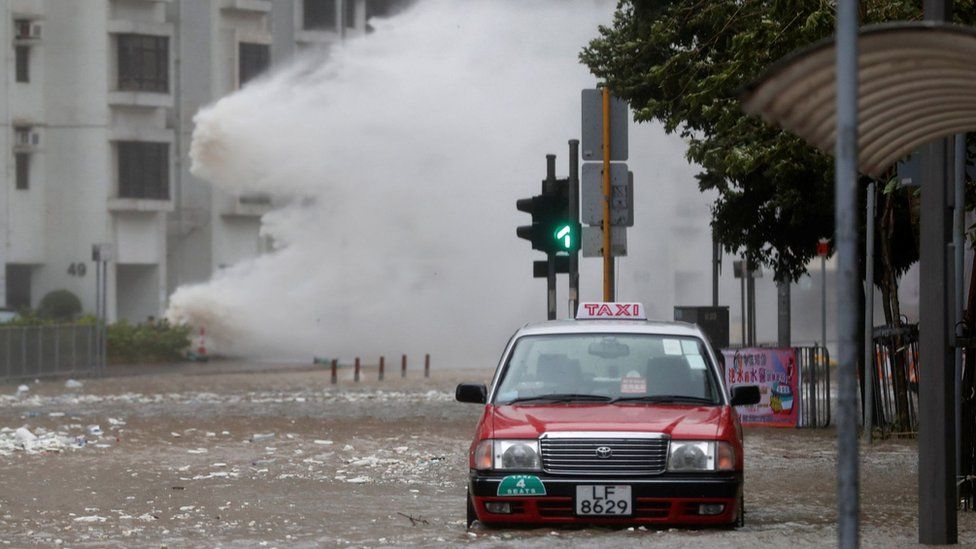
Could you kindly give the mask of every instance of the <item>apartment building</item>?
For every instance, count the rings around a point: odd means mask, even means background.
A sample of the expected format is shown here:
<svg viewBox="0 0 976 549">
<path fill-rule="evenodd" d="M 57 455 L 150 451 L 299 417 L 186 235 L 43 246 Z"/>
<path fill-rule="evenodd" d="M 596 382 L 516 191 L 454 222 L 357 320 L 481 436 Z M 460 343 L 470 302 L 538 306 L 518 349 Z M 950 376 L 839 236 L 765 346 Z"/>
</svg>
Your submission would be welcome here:
<svg viewBox="0 0 976 549">
<path fill-rule="evenodd" d="M 169 294 L 180 284 L 205 281 L 221 268 L 261 253 L 260 216 L 272 208 L 272 197 L 263 195 L 230 195 L 190 175 L 187 157 L 194 114 L 202 107 L 235 90 L 276 63 L 285 62 L 296 50 L 327 47 L 349 37 L 368 33 L 368 18 L 401 9 L 410 0 L 0 0 L 0 43 L 9 44 L 7 54 L 0 57 L 7 76 L 0 97 L 0 171 L 7 179 L 0 197 L 0 305 L 12 308 L 34 307 L 50 290 L 67 289 L 79 296 L 86 311 L 94 311 L 95 283 L 92 245 L 110 243 L 113 252 L 108 271 L 108 318 L 137 321 L 162 314 Z"/>
</svg>

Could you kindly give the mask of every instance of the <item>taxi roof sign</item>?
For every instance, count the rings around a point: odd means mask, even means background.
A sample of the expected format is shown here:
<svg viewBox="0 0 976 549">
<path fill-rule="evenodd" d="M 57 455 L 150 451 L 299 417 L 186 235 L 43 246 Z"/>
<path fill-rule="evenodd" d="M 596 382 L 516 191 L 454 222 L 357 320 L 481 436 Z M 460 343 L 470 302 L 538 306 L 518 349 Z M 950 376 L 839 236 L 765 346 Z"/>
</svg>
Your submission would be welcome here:
<svg viewBox="0 0 976 549">
<path fill-rule="evenodd" d="M 647 320 L 645 308 L 641 303 L 594 302 L 596 303 L 580 303 L 578 307 L 576 318 L 578 320 L 607 319 L 624 320 Z"/>
</svg>

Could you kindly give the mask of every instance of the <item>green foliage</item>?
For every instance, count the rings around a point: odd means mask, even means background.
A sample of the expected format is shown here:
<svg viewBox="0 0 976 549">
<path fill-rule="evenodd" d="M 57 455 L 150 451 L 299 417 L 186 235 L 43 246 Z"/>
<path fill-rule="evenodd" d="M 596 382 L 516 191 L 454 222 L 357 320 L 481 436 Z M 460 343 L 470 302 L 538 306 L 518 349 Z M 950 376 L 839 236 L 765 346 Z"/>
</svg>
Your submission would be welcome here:
<svg viewBox="0 0 976 549">
<path fill-rule="evenodd" d="M 185 325 L 172 325 L 165 321 L 142 324 L 132 324 L 124 320 L 108 326 L 107 332 L 108 360 L 113 363 L 175 362 L 183 360 L 185 351 L 190 345 L 190 327 Z"/>
<path fill-rule="evenodd" d="M 771 0 L 743 2 L 739 0 L 620 0 L 612 25 L 599 27 L 599 35 L 580 54 L 581 61 L 618 96 L 628 101 L 638 122 L 660 121 L 669 133 L 678 133 L 688 144 L 687 159 L 703 168 L 698 177 L 700 190 L 719 193 L 713 205 L 713 228 L 727 252 L 745 250 L 752 260 L 773 267 L 777 280 L 795 280 L 805 273 L 807 264 L 815 255 L 817 240 L 833 235 L 833 160 L 798 138 L 742 113 L 738 91 L 761 75 L 771 64 L 793 51 L 830 36 L 834 30 L 835 3 L 824 0 Z M 918 20 L 922 14 L 918 0 L 866 0 L 860 4 L 862 25 L 893 20 Z M 971 11 L 961 10 L 956 17 L 972 19 Z"/>
<path fill-rule="evenodd" d="M 73 293 L 67 290 L 61 290 L 50 291 L 41 300 L 37 311 L 37 315 L 44 319 L 62 322 L 69 322 L 82 312 L 82 307 L 80 299 Z"/>
</svg>

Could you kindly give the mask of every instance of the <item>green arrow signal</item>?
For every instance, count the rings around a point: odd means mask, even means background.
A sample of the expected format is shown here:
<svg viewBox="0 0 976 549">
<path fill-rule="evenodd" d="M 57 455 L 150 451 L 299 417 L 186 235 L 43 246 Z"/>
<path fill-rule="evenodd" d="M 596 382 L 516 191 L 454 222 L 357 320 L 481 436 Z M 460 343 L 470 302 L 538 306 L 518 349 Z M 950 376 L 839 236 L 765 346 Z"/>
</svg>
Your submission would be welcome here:
<svg viewBox="0 0 976 549">
<path fill-rule="evenodd" d="M 572 228 L 568 225 L 564 225 L 557 231 L 555 235 L 557 239 L 563 240 L 563 247 L 566 249 L 572 249 Z"/>
</svg>

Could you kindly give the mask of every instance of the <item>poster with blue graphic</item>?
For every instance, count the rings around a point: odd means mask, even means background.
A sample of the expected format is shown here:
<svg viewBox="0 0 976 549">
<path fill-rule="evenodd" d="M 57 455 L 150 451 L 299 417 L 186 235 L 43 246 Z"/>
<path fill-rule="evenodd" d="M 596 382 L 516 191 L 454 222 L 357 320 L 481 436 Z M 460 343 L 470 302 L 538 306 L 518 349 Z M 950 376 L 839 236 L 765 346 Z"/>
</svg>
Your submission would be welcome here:
<svg viewBox="0 0 976 549">
<path fill-rule="evenodd" d="M 745 385 L 755 385 L 759 387 L 761 398 L 760 403 L 753 405 L 736 407 L 743 425 L 783 427 L 797 427 L 800 407 L 795 353 L 793 349 L 745 348 L 743 349 L 722 349 L 726 365 L 725 372 L 726 382 L 730 392 L 734 386 Z"/>
</svg>

